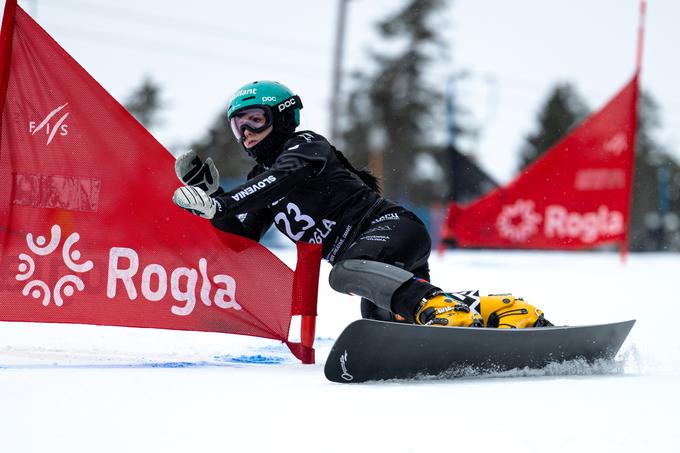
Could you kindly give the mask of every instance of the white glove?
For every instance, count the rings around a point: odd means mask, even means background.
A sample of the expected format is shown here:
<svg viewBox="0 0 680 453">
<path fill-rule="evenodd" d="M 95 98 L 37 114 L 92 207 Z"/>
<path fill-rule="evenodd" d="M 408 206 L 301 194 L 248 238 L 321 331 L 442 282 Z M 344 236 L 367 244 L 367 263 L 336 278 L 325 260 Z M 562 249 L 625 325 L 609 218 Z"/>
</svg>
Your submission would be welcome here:
<svg viewBox="0 0 680 453">
<path fill-rule="evenodd" d="M 197 187 L 184 186 L 179 188 L 174 192 L 173 201 L 176 205 L 194 214 L 204 218 L 211 219 L 213 218 L 218 208 L 216 201 L 212 198 L 203 190 Z"/>
<path fill-rule="evenodd" d="M 175 171 L 178 178 L 186 185 L 200 188 L 209 195 L 214 194 L 219 188 L 219 173 L 213 161 L 209 156 L 203 163 L 195 151 L 189 150 L 177 157 L 175 164 Z"/>
</svg>

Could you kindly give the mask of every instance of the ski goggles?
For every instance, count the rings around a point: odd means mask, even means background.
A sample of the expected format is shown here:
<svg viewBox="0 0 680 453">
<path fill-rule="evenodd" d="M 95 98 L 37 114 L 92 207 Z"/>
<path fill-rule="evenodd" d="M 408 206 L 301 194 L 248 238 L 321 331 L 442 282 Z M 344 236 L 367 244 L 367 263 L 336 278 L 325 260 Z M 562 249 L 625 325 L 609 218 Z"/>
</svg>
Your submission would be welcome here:
<svg viewBox="0 0 680 453">
<path fill-rule="evenodd" d="M 282 101 L 274 106 L 260 105 L 245 107 L 240 110 L 236 111 L 230 120 L 230 125 L 233 133 L 238 141 L 242 141 L 244 137 L 245 131 L 247 129 L 254 133 L 258 133 L 263 131 L 272 125 L 274 121 L 274 113 L 281 113 L 290 108 L 302 109 L 302 104 L 300 98 L 296 95 Z"/>
<path fill-rule="evenodd" d="M 242 141 L 244 137 L 245 131 L 247 129 L 255 133 L 262 132 L 273 124 L 273 116 L 271 110 L 266 106 L 258 106 L 254 107 L 248 107 L 235 113 L 230 120 L 231 129 L 238 141 Z"/>
</svg>

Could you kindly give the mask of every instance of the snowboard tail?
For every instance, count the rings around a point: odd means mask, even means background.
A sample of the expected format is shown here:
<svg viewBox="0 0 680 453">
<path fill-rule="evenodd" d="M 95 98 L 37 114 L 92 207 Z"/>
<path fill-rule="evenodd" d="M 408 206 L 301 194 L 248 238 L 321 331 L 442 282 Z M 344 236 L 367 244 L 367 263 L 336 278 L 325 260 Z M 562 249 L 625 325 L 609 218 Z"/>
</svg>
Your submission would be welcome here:
<svg viewBox="0 0 680 453">
<path fill-rule="evenodd" d="M 504 371 L 519 368 L 542 368 L 551 363 L 582 359 L 591 362 L 601 359 L 613 359 L 620 348 L 634 324 L 634 320 L 608 324 L 585 326 L 555 326 L 539 328 L 510 329 L 456 327 L 434 327 L 361 319 L 350 324 L 339 336 L 331 350 L 325 365 L 325 376 L 331 381 L 341 383 L 355 383 L 373 380 L 406 379 L 421 376 L 435 376 L 450 372 L 452 376 L 467 370 L 480 373 Z"/>
</svg>

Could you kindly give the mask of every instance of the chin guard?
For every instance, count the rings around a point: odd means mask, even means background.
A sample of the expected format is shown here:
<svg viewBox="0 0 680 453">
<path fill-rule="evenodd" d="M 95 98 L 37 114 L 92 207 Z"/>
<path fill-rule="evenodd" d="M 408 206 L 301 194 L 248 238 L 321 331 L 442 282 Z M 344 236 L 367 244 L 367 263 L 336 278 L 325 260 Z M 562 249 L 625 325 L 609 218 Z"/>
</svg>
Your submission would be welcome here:
<svg viewBox="0 0 680 453">
<path fill-rule="evenodd" d="M 369 260 L 357 259 L 349 259 L 338 262 L 332 269 L 329 276 L 330 286 L 336 291 L 347 294 L 360 296 L 370 300 L 379 307 L 392 312 L 391 304 L 393 295 L 400 286 L 414 277 L 412 273 L 393 265 Z"/>
</svg>

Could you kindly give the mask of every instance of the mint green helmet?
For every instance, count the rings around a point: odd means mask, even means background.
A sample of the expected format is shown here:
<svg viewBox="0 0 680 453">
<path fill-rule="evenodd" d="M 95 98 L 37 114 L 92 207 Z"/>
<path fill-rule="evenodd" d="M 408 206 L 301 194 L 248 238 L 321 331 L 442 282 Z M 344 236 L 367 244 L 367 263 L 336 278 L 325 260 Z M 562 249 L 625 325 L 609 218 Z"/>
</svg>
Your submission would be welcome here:
<svg viewBox="0 0 680 453">
<path fill-rule="evenodd" d="M 256 81 L 245 85 L 236 91 L 231 100 L 227 111 L 228 119 L 232 118 L 235 112 L 239 110 L 254 106 L 267 106 L 276 111 L 276 113 L 281 112 L 286 109 L 291 109 L 294 113 L 295 128 L 300 125 L 300 115 L 299 111 L 302 107 L 301 100 L 288 88 L 279 82 L 263 80 L 264 81 Z"/>
<path fill-rule="evenodd" d="M 237 90 L 230 101 L 227 111 L 227 115 L 232 131 L 237 139 L 251 156 L 260 162 L 269 162 L 275 155 L 280 146 L 292 136 L 300 123 L 300 110 L 302 106 L 300 98 L 284 85 L 274 81 L 255 81 L 244 86 Z M 256 133 L 262 132 L 272 126 L 271 132 L 261 142 L 250 148 L 246 147 L 244 143 L 246 130 Z"/>
</svg>

